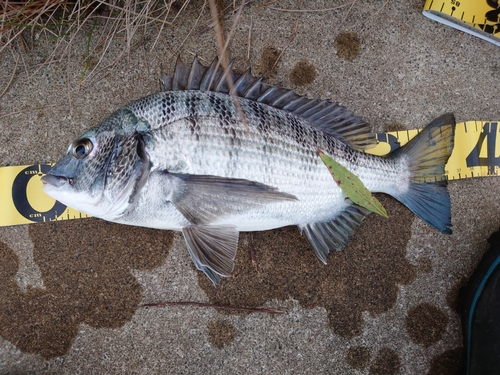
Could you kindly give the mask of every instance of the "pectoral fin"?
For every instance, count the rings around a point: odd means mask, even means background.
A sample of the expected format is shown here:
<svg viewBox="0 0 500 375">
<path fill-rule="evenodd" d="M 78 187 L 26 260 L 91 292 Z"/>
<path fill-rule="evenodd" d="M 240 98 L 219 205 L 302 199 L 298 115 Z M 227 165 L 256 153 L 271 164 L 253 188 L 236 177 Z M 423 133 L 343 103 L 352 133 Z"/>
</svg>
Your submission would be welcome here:
<svg viewBox="0 0 500 375">
<path fill-rule="evenodd" d="M 227 215 L 244 213 L 251 209 L 263 205 L 283 201 L 298 200 L 294 195 L 284 193 L 273 187 L 257 182 L 244 179 L 227 178 L 216 176 L 178 174 L 163 172 L 169 180 L 168 186 L 174 186 L 174 191 L 168 198 L 177 209 L 193 224 L 208 224 L 214 222 L 217 218 Z"/>
<path fill-rule="evenodd" d="M 197 269 L 203 271 L 215 285 L 219 285 L 221 277 L 229 277 L 234 268 L 234 261 L 237 249 L 239 233 L 234 227 L 230 226 L 192 225 L 182 229 L 182 231 L 187 247 L 189 253 Z"/>
</svg>

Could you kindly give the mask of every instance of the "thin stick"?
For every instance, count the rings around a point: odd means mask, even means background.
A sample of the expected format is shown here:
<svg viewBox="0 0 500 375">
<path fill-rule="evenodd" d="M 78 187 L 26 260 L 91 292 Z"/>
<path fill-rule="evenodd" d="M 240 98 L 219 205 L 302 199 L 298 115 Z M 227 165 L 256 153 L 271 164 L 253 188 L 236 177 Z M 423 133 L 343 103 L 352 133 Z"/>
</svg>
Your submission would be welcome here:
<svg viewBox="0 0 500 375">
<path fill-rule="evenodd" d="M 245 307 L 229 306 L 213 305 L 215 304 L 197 302 L 191 301 L 179 301 L 177 302 L 149 303 L 140 305 L 139 307 L 156 307 L 179 306 L 190 306 L 197 307 L 212 308 L 220 310 L 238 311 L 247 312 L 256 312 L 272 314 L 284 314 L 287 312 L 284 310 L 268 308 L 257 308 Z"/>
<path fill-rule="evenodd" d="M 259 268 L 258 263 L 256 257 L 255 250 L 253 242 L 253 234 L 252 232 L 248 232 L 248 244 L 251 261 L 256 271 L 259 272 Z"/>
<path fill-rule="evenodd" d="M 6 93 L 10 86 L 14 78 L 15 74 L 17 70 L 18 64 L 20 58 L 20 54 L 18 54 L 18 55 L 15 62 L 15 66 L 12 73 L 9 81 L 7 85 L 3 91 L 0 95 L 0 99 Z"/>
<path fill-rule="evenodd" d="M 166 25 L 162 23 L 157 35 L 151 47 L 151 51 L 153 51 L 162 33 L 163 27 Z M 172 3 L 169 3 L 167 7 L 167 11 L 165 15 L 165 20 L 166 20 L 169 14 L 171 9 Z M 156 26 L 154 23 L 153 25 L 156 27 Z M 184 4 L 183 5 L 184 7 Z"/>
<path fill-rule="evenodd" d="M 57 106 L 59 104 L 53 104 L 51 105 L 35 107 L 30 108 L 14 112 L 9 113 L 2 115 L 0 115 L 0 119 L 14 115 L 28 112 L 43 109 Z"/>
<path fill-rule="evenodd" d="M 182 41 L 178 47 L 174 52 L 173 55 L 179 54 L 178 53 L 178 52 L 182 47 L 184 44 L 196 27 L 204 12 L 205 7 L 206 5 L 206 1 L 205 3 L 204 1 L 203 6 L 193 26 L 189 31 L 185 38 Z"/>
<path fill-rule="evenodd" d="M 224 44 L 223 43 L 222 33 L 225 32 L 219 30 L 219 25 L 214 18 L 217 17 L 214 0 L 209 0 L 211 11 L 215 24 L 215 30 L 220 59 L 215 68 L 216 72 L 222 59 L 227 60 L 227 63 L 222 62 L 225 69 L 224 73 L 227 80 L 230 94 L 233 99 L 234 104 L 240 118 L 240 119 L 248 130 L 248 126 L 245 115 L 242 109 L 238 98 L 233 89 L 234 85 L 232 73 L 227 67 L 229 62 L 227 51 L 229 44 L 234 33 L 242 13 L 243 9 L 247 2 L 242 0 L 237 12 L 235 19 Z M 214 75 L 208 86 L 211 87 Z"/>
<path fill-rule="evenodd" d="M 273 72 L 281 58 L 284 53 L 288 48 L 295 37 L 297 33 L 298 28 L 301 16 L 302 15 L 299 15 L 296 20 L 295 24 L 290 36 L 287 44 L 280 53 L 278 57 L 276 59 L 270 71 L 271 72 Z M 302 6 L 303 0 L 301 0 L 299 6 Z"/>
<path fill-rule="evenodd" d="M 72 108 L 71 89 L 71 82 L 70 69 L 67 69 L 67 75 L 66 73 L 67 83 L 67 88 L 68 100 L 70 116 L 72 117 L 73 115 Z M 72 48 L 68 49 L 68 66 L 70 66 L 71 53 L 71 49 Z"/>
<path fill-rule="evenodd" d="M 156 17 L 152 17 L 147 15 L 135 12 L 128 9 L 124 8 L 118 6 L 102 0 L 96 0 L 98 3 L 106 5 L 117 10 L 119 10 L 123 12 L 128 16 L 129 15 L 137 16 L 141 17 L 141 16 L 147 19 L 161 23 L 170 26 L 176 26 L 172 23 L 164 20 L 162 20 Z"/>
<path fill-rule="evenodd" d="M 253 23 L 253 16 L 251 13 L 250 18 L 250 23 L 248 36 L 248 40 L 247 45 L 248 45 L 247 52 L 247 58 L 246 65 L 249 66 L 250 66 L 250 61 L 251 43 L 252 39 Z"/>
<path fill-rule="evenodd" d="M 297 13 L 318 12 L 325 12 L 334 10 L 342 8 L 348 6 L 352 4 L 352 2 L 345 4 L 330 8 L 316 9 L 289 9 L 272 7 L 268 7 L 268 9 L 277 10 L 275 11 L 292 12 Z"/>
<path fill-rule="evenodd" d="M 218 7 L 214 0 L 209 0 L 209 5 L 212 19 L 214 23 L 214 28 L 216 39 L 217 44 L 219 51 L 219 63 L 223 63 L 222 64 L 225 69 L 229 65 L 229 60 L 225 48 L 229 39 L 225 40 L 224 31 L 221 27 L 220 18 L 220 12 Z M 209 86 L 211 86 L 211 81 Z"/>
<path fill-rule="evenodd" d="M 223 11 L 225 21 L 226 20 L 233 14 L 238 12 L 239 6 L 238 9 L 232 8 L 230 7 L 232 6 L 227 6 Z M 203 28 L 199 33 L 199 35 L 203 35 L 205 33 L 209 30 L 213 28 L 215 23 L 213 22 Z M 253 3 L 256 0 L 246 0 L 244 3 L 245 6 Z"/>
<path fill-rule="evenodd" d="M 257 5 L 259 7 L 269 6 L 269 5 L 274 3 L 278 1 L 279 0 L 272 0 L 268 1 L 264 3 Z"/>
<path fill-rule="evenodd" d="M 217 14 L 218 18 L 217 20 L 219 24 L 219 29 L 221 32 L 220 37 L 221 35 L 222 41 L 222 45 L 226 45 L 226 41 L 224 40 L 225 36 L 225 21 L 224 23 L 225 18 L 224 15 L 223 0 L 217 0 Z M 224 62 L 224 66 L 226 67 L 229 63 L 229 59 L 227 58 Z"/>
</svg>

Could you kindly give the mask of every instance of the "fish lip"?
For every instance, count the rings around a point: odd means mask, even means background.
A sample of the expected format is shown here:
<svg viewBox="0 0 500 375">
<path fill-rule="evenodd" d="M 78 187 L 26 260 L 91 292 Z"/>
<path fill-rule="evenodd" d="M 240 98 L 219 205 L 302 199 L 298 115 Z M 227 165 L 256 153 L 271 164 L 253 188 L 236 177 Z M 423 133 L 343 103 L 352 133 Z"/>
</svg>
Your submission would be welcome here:
<svg viewBox="0 0 500 375">
<path fill-rule="evenodd" d="M 69 179 L 66 177 L 48 174 L 46 175 L 41 177 L 41 181 L 45 184 L 47 184 L 57 188 L 61 188 L 69 182 Z"/>
</svg>

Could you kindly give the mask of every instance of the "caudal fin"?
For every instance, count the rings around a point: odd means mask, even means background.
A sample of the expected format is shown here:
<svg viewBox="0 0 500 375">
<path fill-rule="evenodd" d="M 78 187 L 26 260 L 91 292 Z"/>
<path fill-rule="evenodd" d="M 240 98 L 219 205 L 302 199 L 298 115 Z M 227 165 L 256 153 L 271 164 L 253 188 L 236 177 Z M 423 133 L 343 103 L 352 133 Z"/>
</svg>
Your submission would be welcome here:
<svg viewBox="0 0 500 375">
<path fill-rule="evenodd" d="M 404 158 L 410 163 L 410 185 L 408 190 L 396 197 L 420 218 L 443 233 L 451 234 L 451 206 L 445 174 L 445 166 L 451 154 L 454 145 L 455 119 L 453 114 L 449 113 L 441 116 L 433 121 L 405 146 L 395 151 L 390 157 L 399 158 Z"/>
</svg>

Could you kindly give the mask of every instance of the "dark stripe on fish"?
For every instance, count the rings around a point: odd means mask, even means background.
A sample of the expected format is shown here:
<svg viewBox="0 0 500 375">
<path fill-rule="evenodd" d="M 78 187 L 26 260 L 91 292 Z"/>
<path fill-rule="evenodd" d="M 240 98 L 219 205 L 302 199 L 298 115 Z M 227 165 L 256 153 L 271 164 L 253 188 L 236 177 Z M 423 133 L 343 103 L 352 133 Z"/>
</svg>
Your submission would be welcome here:
<svg viewBox="0 0 500 375">
<path fill-rule="evenodd" d="M 227 106 L 226 102 L 219 97 L 214 95 L 209 95 L 209 102 L 211 107 L 216 113 L 221 123 L 227 126 L 232 122 L 233 117 L 233 110 Z"/>
</svg>

